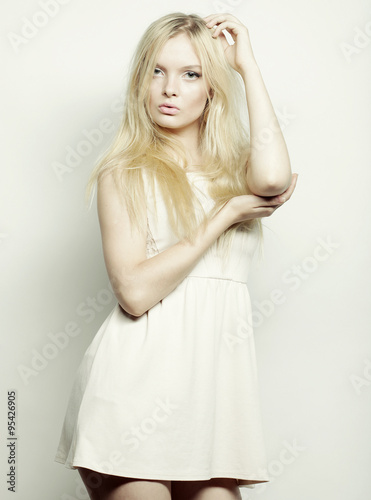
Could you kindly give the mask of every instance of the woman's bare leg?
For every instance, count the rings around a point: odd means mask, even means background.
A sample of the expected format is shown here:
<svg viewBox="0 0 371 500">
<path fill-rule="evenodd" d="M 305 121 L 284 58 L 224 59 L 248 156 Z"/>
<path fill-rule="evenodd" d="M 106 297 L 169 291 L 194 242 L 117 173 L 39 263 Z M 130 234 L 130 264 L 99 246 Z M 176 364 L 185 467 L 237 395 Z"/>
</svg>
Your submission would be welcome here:
<svg viewBox="0 0 371 500">
<path fill-rule="evenodd" d="M 84 468 L 79 467 L 78 470 L 91 499 L 92 500 L 171 500 L 171 481 L 146 480 L 122 477 L 104 474 Z"/>
<path fill-rule="evenodd" d="M 172 485 L 171 489 L 172 493 L 171 500 L 241 500 L 241 495 L 236 480 L 232 478 L 211 478 L 213 479 L 202 481 L 172 481 Z"/>
</svg>

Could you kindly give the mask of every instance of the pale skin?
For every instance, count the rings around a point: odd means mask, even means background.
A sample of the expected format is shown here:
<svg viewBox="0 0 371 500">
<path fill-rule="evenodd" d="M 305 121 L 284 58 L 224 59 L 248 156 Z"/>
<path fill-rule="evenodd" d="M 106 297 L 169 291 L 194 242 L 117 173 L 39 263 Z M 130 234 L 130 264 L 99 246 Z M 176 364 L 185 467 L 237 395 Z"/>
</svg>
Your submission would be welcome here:
<svg viewBox="0 0 371 500">
<path fill-rule="evenodd" d="M 250 121 L 251 148 L 252 152 L 247 171 L 247 180 L 250 190 L 255 194 L 261 196 L 273 196 L 283 193 L 289 186 L 292 180 L 290 162 L 285 141 L 258 66 L 254 57 L 250 41 L 248 29 L 235 17 L 229 14 L 211 15 L 204 18 L 209 28 L 213 30 L 213 26 L 217 25 L 212 37 L 220 37 L 223 46 L 226 58 L 233 69 L 237 71 L 243 78 Z M 267 128 L 271 139 L 263 144 L 259 141 L 259 137 Z M 225 29 L 229 32 L 235 43 L 234 45 L 229 45 L 221 30 Z"/>
<path fill-rule="evenodd" d="M 236 18 L 230 14 L 209 15 L 203 19 L 210 30 L 216 25 L 213 37 L 221 37 L 227 59 L 232 68 L 239 72 L 244 80 L 250 121 L 252 154 L 248 162 L 247 181 L 252 194 L 233 197 L 210 221 L 205 228 L 200 228 L 193 243 L 182 240 L 151 258 L 146 257 L 146 231 L 133 230 L 129 216 L 119 197 L 111 176 L 106 176 L 98 186 L 98 210 L 104 257 L 109 277 L 119 304 L 126 312 L 134 316 L 140 316 L 172 292 L 188 275 L 207 250 L 225 230 L 237 222 L 270 216 L 278 208 L 290 198 L 295 188 L 297 175 L 292 175 L 286 145 L 279 127 L 275 127 L 271 142 L 263 148 L 257 146 L 256 139 L 262 129 L 277 121 L 271 102 L 253 55 L 247 28 Z M 205 105 L 207 96 L 201 76 L 197 78 L 194 73 L 201 74 L 195 67 L 201 64 L 187 35 L 181 34 L 169 40 L 160 54 L 150 90 L 150 111 L 157 124 L 174 134 L 181 140 L 189 154 L 189 170 L 197 170 L 200 160 L 198 144 L 199 138 L 199 118 Z M 79 472 L 93 500 L 208 500 L 223 500 L 242 499 L 234 478 L 215 478 L 203 481 L 154 481 L 108 476 L 79 467 Z M 164 114 L 159 109 L 159 105 L 165 102 L 179 107 L 179 112 L 173 115 Z M 230 47 L 221 29 L 228 30 L 236 43 Z"/>
</svg>

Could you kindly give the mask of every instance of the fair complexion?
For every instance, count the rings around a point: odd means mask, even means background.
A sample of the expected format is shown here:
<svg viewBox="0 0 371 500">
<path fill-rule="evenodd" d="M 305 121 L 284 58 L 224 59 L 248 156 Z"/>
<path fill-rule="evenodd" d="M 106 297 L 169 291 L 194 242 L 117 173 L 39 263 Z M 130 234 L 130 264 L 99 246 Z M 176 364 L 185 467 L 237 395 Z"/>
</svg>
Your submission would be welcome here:
<svg viewBox="0 0 371 500">
<path fill-rule="evenodd" d="M 212 37 L 220 40 L 223 46 L 225 56 L 231 67 L 241 75 L 244 82 L 250 123 L 251 147 L 252 153 L 247 164 L 247 182 L 251 191 L 255 194 L 261 196 L 272 196 L 280 194 L 290 185 L 292 178 L 290 162 L 286 144 L 270 99 L 254 56 L 247 27 L 231 14 L 213 14 L 203 18 L 208 28 L 213 31 Z M 222 30 L 226 30 L 232 37 L 234 45 L 229 44 Z M 264 137 L 263 142 L 258 137 Z M 269 136 L 269 140 L 264 139 Z"/>
<path fill-rule="evenodd" d="M 189 156 L 190 164 L 197 164 L 200 160 L 198 151 L 199 147 L 199 135 L 200 117 L 206 104 L 207 94 L 200 61 L 187 34 L 180 34 L 168 40 L 159 54 L 150 89 L 150 95 L 149 110 L 153 120 L 161 127 L 173 134 L 180 140 Z M 161 104 L 176 106 L 174 108 L 169 108 Z"/>
<path fill-rule="evenodd" d="M 281 196 L 261 197 L 254 195 L 245 195 L 233 197 L 208 223 L 205 229 L 200 227 L 193 243 L 184 239 L 151 258 L 146 259 L 146 231 L 131 230 L 131 222 L 126 209 L 121 202 L 121 199 L 111 175 L 106 175 L 99 184 L 97 199 L 99 220 L 101 229 L 103 250 L 107 271 L 116 297 L 122 308 L 132 315 L 140 316 L 164 298 L 178 286 L 191 271 L 206 251 L 226 229 L 236 222 L 269 216 L 286 201 L 290 198 L 296 183 L 295 175 L 289 187 Z"/>
<path fill-rule="evenodd" d="M 132 478 L 128 478 L 104 474 L 84 468 L 78 467 L 79 473 L 92 500 L 141 500 L 145 499 L 156 500 L 241 500 L 241 496 L 235 479 L 229 478 L 213 478 L 209 480 L 193 481 L 170 481 L 148 480 Z"/>
<path fill-rule="evenodd" d="M 228 201 L 204 228 L 198 230 L 193 244 L 184 239 L 148 260 L 146 256 L 146 231 L 139 231 L 133 228 L 127 211 L 111 175 L 107 175 L 98 183 L 98 213 L 102 236 L 102 244 L 107 271 L 118 302 L 125 311 L 134 316 L 140 316 L 172 292 L 188 275 L 207 250 L 228 227 L 237 222 L 270 216 L 291 197 L 296 185 L 297 175 L 289 175 L 282 155 L 283 174 L 277 166 L 265 164 L 265 160 L 270 160 L 273 149 L 280 150 L 277 145 L 266 154 L 250 160 L 248 180 L 257 194 L 237 196 Z M 198 159 L 198 145 L 199 119 L 207 98 L 201 91 L 200 81 L 186 71 L 195 63 L 199 64 L 186 39 L 180 36 L 170 40 L 169 52 L 160 54 L 158 62 L 159 68 L 155 72 L 151 89 L 151 112 L 156 123 L 179 138 L 190 153 L 190 160 L 196 163 Z M 114 500 L 150 498 L 156 500 L 238 500 L 241 496 L 235 480 L 228 478 L 215 478 L 205 481 L 150 481 L 103 475 L 88 469 L 78 468 L 93 500 Z M 261 80 L 250 64 L 245 83 L 262 105 L 262 111 L 267 121 L 272 117 Z M 258 107 L 249 100 L 253 118 L 252 124 L 255 134 L 264 121 L 259 119 Z M 164 102 L 170 102 L 179 108 L 179 113 L 169 114 L 161 113 L 158 106 Z M 181 52 L 174 57 L 177 44 L 182 44 L 184 50 L 188 51 L 188 57 L 179 62 Z M 91 473 L 101 479 L 97 488 L 89 489 Z M 245 73 L 247 69 L 246 60 L 240 67 L 241 54 L 234 62 Z M 228 57 L 232 56 L 234 52 L 229 52 Z M 275 196 L 265 195 L 274 192 Z"/>
<path fill-rule="evenodd" d="M 278 138 L 263 156 L 251 159 L 248 169 L 248 177 L 250 189 L 264 195 L 253 194 L 233 197 L 208 223 L 205 229 L 200 227 L 192 244 L 186 238 L 147 260 L 146 253 L 146 230 L 140 231 L 133 228 L 126 208 L 122 203 L 111 175 L 106 175 L 98 185 L 97 202 L 104 257 L 108 274 L 118 302 L 125 311 L 134 316 L 140 316 L 172 292 L 188 275 L 207 250 L 225 230 L 237 222 L 270 216 L 274 211 L 290 198 L 296 185 L 297 175 L 292 175 L 289 165 L 283 157 L 279 160 L 270 154 L 281 151 Z M 161 65 L 160 72 L 155 71 L 151 93 L 151 108 L 154 118 L 160 126 L 177 135 L 192 154 L 193 161 L 197 156 L 198 122 L 203 109 L 204 98 L 199 81 L 188 81 L 191 75 L 186 73 L 189 66 L 199 62 L 194 57 L 193 48 L 187 52 L 189 59 L 179 55 L 171 51 L 181 43 L 183 48 L 189 50 L 189 45 L 183 35 L 170 39 L 169 52 L 171 58 L 163 51 L 157 62 Z M 251 109 L 253 116 L 252 124 L 255 134 L 259 128 L 259 124 L 264 124 L 273 116 L 265 98 L 265 89 L 260 79 L 255 76 L 247 78 L 245 82 L 262 105 L 262 110 L 265 120 L 259 120 L 259 108 L 254 104 Z M 246 64 L 246 31 L 243 32 L 245 43 L 238 46 L 243 48 L 238 52 L 236 43 L 227 56 L 237 69 L 254 67 Z M 179 106 L 179 112 L 168 116 L 155 108 L 167 100 Z M 187 107 L 193 98 L 197 111 Z M 187 92 L 191 87 L 195 90 L 195 96 Z M 221 16 L 214 16 L 213 24 Z"/>
</svg>

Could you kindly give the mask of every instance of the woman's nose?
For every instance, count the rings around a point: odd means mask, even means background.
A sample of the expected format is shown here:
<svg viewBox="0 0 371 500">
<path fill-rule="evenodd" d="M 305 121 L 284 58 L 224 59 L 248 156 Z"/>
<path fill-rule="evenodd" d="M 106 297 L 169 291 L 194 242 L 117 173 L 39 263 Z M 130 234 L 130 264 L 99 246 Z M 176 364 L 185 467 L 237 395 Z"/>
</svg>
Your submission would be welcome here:
<svg viewBox="0 0 371 500">
<path fill-rule="evenodd" d="M 164 94 L 168 96 L 174 96 L 178 95 L 179 89 L 178 91 L 178 87 L 174 79 L 167 78 L 164 82 L 163 93 Z"/>
</svg>

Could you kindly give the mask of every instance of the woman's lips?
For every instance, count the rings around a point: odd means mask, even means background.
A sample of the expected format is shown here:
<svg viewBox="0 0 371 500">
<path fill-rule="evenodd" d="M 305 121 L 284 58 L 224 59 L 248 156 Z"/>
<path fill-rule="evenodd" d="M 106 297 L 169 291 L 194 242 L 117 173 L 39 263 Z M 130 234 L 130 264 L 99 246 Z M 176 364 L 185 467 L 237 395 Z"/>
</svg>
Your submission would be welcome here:
<svg viewBox="0 0 371 500">
<path fill-rule="evenodd" d="M 173 115 L 177 114 L 179 111 L 179 109 L 175 107 L 169 107 L 165 105 L 161 105 L 160 107 L 159 105 L 159 110 L 164 114 Z"/>
</svg>

